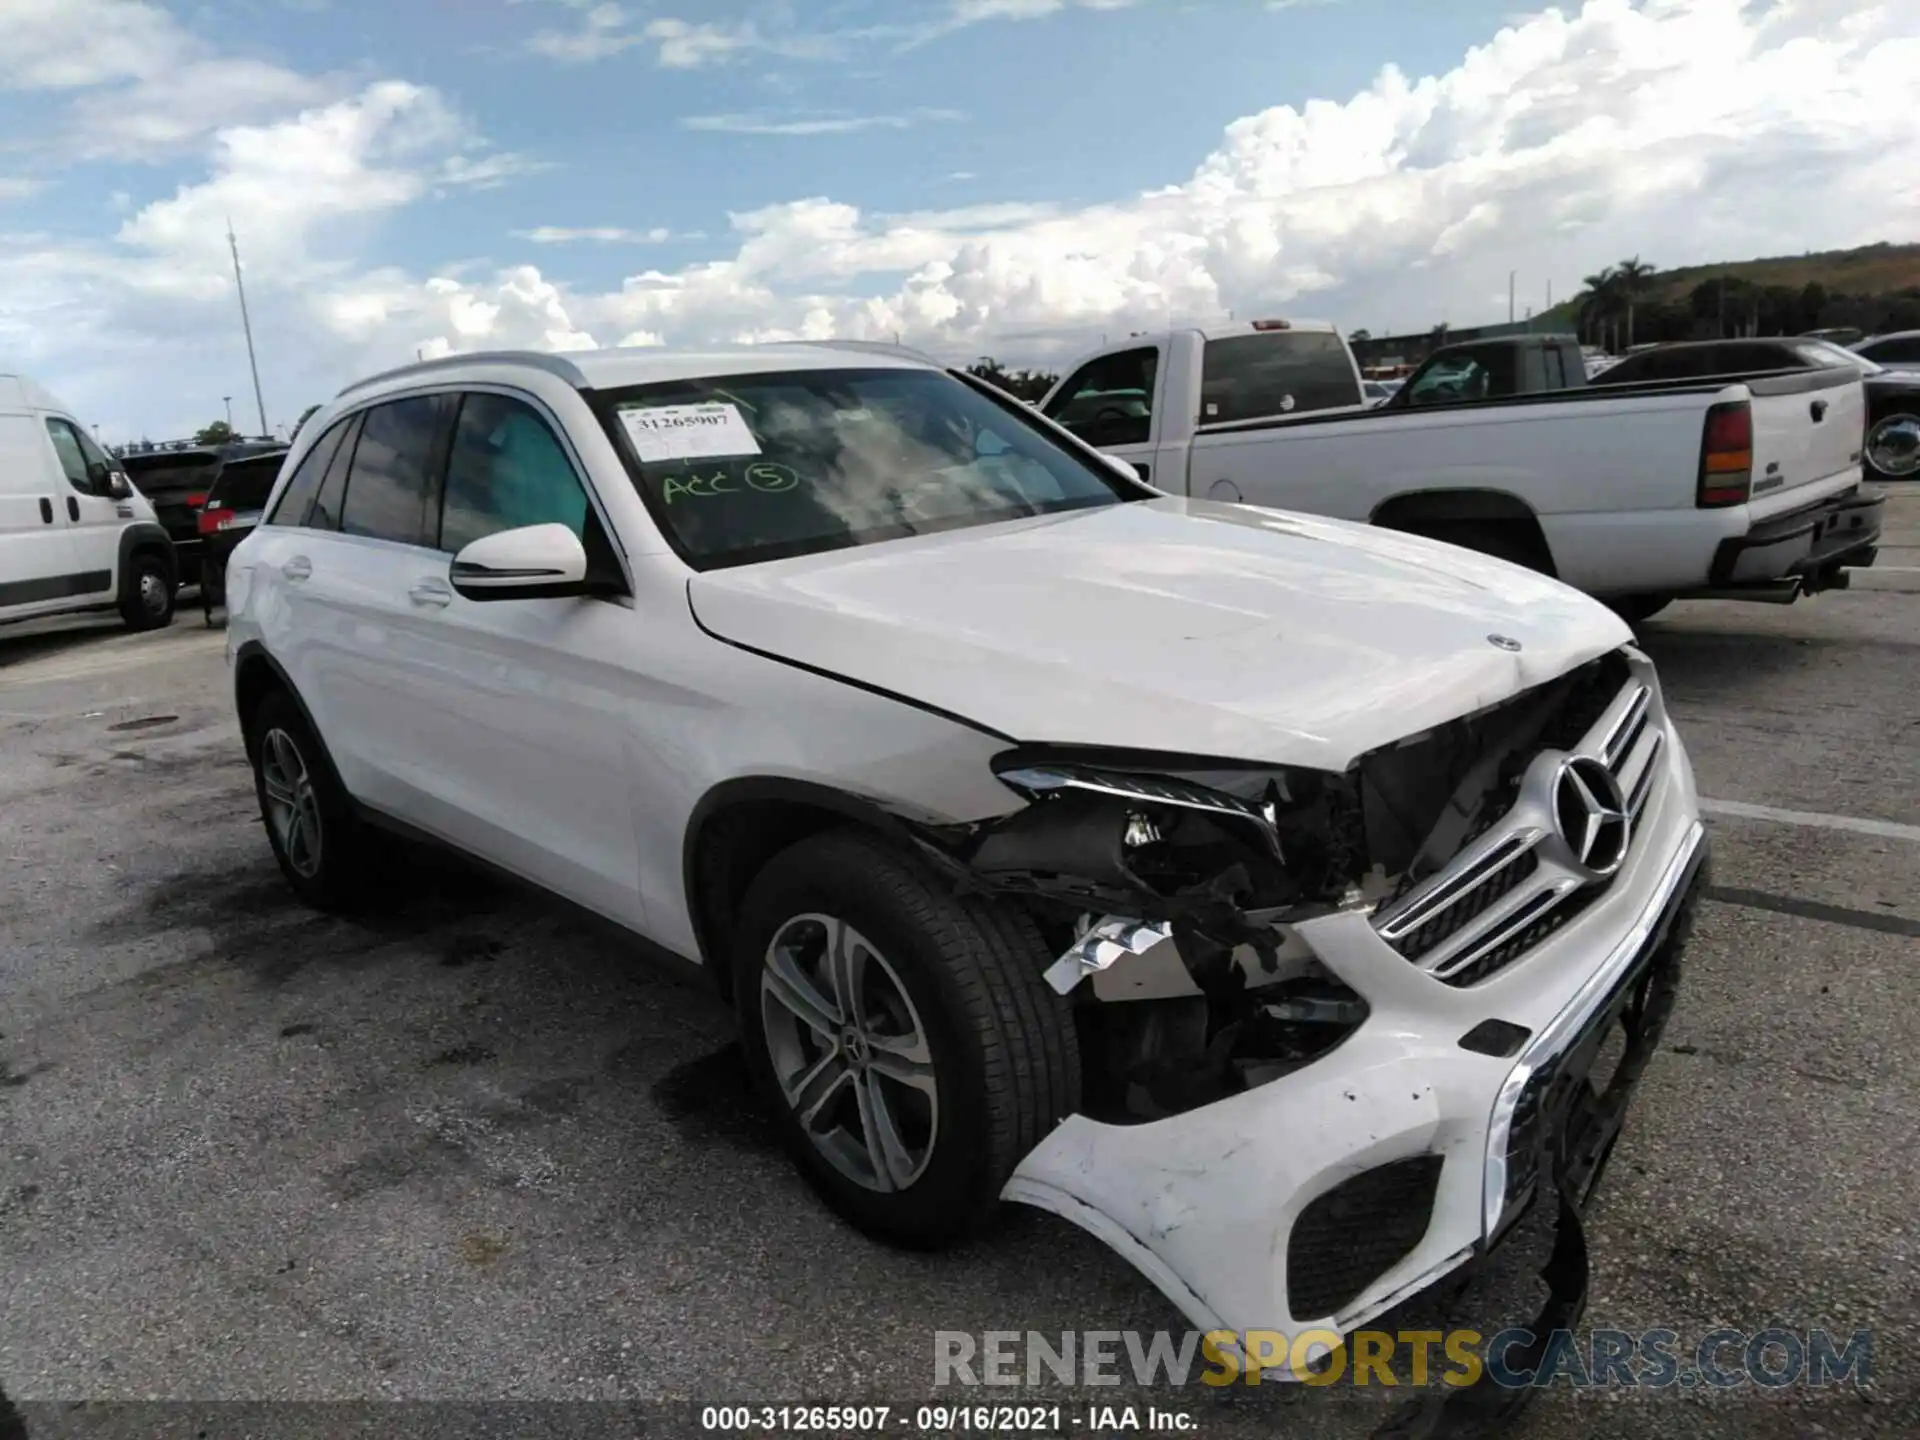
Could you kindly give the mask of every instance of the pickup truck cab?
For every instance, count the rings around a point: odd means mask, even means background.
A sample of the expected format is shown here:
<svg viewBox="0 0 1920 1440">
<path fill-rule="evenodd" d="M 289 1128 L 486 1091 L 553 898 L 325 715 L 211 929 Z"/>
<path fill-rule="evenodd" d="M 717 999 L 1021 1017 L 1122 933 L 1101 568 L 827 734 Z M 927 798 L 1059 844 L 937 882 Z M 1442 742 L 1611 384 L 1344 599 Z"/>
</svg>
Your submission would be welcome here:
<svg viewBox="0 0 1920 1440">
<path fill-rule="evenodd" d="M 1866 399 L 1859 369 L 1840 364 L 1792 373 L 1732 374 L 1635 385 L 1591 385 L 1570 344 L 1508 347 L 1531 364 L 1557 354 L 1566 388 L 1421 405 L 1414 398 L 1417 376 L 1391 404 L 1367 409 L 1347 346 L 1331 328 L 1263 322 L 1230 337 L 1237 354 L 1216 355 L 1230 340 L 1218 332 L 1184 331 L 1135 338 L 1086 358 L 1041 402 L 1041 414 L 1131 465 L 1146 482 L 1171 494 L 1358 520 L 1443 540 L 1554 575 L 1639 620 L 1679 597 L 1790 602 L 1802 595 L 1847 585 L 1849 568 L 1873 563 L 1884 499 L 1861 482 Z M 1125 417 L 1081 397 L 1096 386 L 1111 391 L 1122 374 L 1133 379 Z"/>
<path fill-rule="evenodd" d="M 1578 340 L 1571 336 L 1541 334 L 1494 338 L 1444 346 L 1432 353 L 1386 403 L 1395 408 L 1464 403 L 1574 388 L 1584 385 L 1589 376 Z"/>
</svg>

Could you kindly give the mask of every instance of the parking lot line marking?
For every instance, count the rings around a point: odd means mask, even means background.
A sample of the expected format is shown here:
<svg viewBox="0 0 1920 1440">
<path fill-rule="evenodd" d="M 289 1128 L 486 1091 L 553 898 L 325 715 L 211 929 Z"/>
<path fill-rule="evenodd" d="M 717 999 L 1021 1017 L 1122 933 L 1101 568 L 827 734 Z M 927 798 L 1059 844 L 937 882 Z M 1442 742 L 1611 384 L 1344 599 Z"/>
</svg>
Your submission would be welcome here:
<svg viewBox="0 0 1920 1440">
<path fill-rule="evenodd" d="M 1701 798 L 1699 808 L 1704 814 L 1806 827 L 1828 829 L 1920 843 L 1920 826 L 1866 818 L 1797 811 L 1744 803 Z"/>
<path fill-rule="evenodd" d="M 1906 916 L 1854 909 L 1765 892 L 1734 887 L 1709 887 L 1704 898 L 1721 903 L 1907 937 L 1920 938 L 1920 921 Z"/>
</svg>

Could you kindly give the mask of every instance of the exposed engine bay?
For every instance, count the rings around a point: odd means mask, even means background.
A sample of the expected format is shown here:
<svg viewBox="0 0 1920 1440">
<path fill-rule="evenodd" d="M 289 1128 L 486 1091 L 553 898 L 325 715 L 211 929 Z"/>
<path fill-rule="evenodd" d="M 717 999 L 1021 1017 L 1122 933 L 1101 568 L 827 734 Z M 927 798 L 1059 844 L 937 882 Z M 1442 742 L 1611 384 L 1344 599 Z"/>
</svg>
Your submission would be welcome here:
<svg viewBox="0 0 1920 1440">
<path fill-rule="evenodd" d="M 1431 875 L 1512 807 L 1528 765 L 1543 749 L 1570 747 L 1596 723 L 1629 674 L 1624 654 L 1616 651 L 1505 701 L 1364 755 L 1343 774 L 1171 755 L 1026 747 L 996 757 L 998 778 L 1030 803 L 996 822 L 918 831 L 919 843 L 965 887 L 1023 899 L 1060 960 L 1047 973 L 1056 990 L 1073 995 L 1082 1030 L 1088 1113 L 1115 1122 L 1157 1120 L 1278 1078 L 1327 1054 L 1366 1020 L 1368 1006 L 1291 934 L 1291 926 L 1338 909 L 1373 911 Z"/>
</svg>

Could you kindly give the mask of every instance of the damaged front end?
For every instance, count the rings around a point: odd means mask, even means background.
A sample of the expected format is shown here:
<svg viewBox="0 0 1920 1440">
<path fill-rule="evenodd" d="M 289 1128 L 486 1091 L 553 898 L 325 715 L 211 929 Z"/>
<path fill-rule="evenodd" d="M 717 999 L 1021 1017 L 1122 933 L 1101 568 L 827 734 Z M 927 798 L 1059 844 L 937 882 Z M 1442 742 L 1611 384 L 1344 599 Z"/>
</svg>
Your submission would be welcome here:
<svg viewBox="0 0 1920 1440">
<path fill-rule="evenodd" d="M 1029 804 L 997 821 L 921 833 L 921 842 L 967 887 L 1021 899 L 1036 916 L 1059 958 L 1047 973 L 1056 991 L 1102 1003 L 1079 1006 L 1089 1114 L 1116 1124 L 1163 1118 L 1273 1080 L 1325 1055 L 1368 1018 L 1367 1000 L 1320 963 L 1294 928 L 1317 917 L 1389 906 L 1440 869 L 1514 804 L 1530 764 L 1544 747 L 1573 743 L 1596 721 L 1627 680 L 1627 661 L 1617 652 L 1498 705 L 1362 756 L 1343 773 L 1135 752 L 1020 747 L 995 758 L 995 773 Z"/>
<path fill-rule="evenodd" d="M 1070 999 L 1082 1057 L 1082 1104 L 1021 1162 L 1002 1194 L 1085 1227 L 1142 1270 L 1201 1330 L 1351 1331 L 1487 1253 L 1545 1191 L 1579 1192 L 1604 1156 L 1665 1008 L 1647 999 L 1678 962 L 1674 918 L 1697 889 L 1704 834 L 1685 750 L 1667 718 L 1650 661 L 1629 646 L 1473 714 L 1360 756 L 1341 773 L 1164 755 L 1023 747 L 1001 754 L 994 770 L 1027 804 L 990 822 L 916 829 L 921 846 L 960 884 L 1023 904 L 1049 941 L 1051 984 Z M 1616 1083 L 1600 1074 L 1603 1035 L 1620 1030 L 1630 1043 Z"/>
</svg>

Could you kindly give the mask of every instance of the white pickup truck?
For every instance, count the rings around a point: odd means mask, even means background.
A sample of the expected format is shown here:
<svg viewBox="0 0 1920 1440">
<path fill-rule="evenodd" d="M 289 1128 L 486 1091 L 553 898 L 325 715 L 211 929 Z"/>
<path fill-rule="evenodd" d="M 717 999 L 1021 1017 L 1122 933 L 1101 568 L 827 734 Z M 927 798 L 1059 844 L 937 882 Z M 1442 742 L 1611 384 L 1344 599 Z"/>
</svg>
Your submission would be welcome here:
<svg viewBox="0 0 1920 1440">
<path fill-rule="evenodd" d="M 1038 406 L 1043 415 L 1131 466 L 1151 485 L 1168 493 L 1353 519 L 1437 538 L 1530 566 L 1607 600 L 1629 618 L 1644 618 L 1678 597 L 1785 602 L 1848 583 L 1848 568 L 1873 563 L 1884 497 L 1861 483 L 1866 403 L 1858 374 L 1844 368 L 1589 389 L 1582 374 L 1564 376 L 1565 388 L 1436 404 L 1366 408 L 1359 369 L 1338 331 L 1322 322 L 1261 321 L 1131 338 L 1077 361 Z"/>
</svg>

